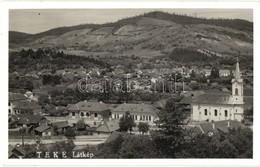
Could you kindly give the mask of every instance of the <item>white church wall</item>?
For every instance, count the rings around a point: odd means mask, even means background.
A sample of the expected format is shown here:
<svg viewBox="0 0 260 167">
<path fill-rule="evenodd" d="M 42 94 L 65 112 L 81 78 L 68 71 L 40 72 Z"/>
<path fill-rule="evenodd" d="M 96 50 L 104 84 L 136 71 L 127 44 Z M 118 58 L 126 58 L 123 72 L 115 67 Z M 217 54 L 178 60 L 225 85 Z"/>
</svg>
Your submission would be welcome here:
<svg viewBox="0 0 260 167">
<path fill-rule="evenodd" d="M 232 120 L 236 120 L 241 121 L 243 118 L 241 114 L 243 114 L 243 107 L 239 106 L 235 107 L 232 106 L 234 105 L 228 105 L 204 104 L 193 104 L 192 107 L 192 120 L 197 121 L 207 121 L 205 120 L 211 121 Z M 216 109 L 216 113 L 215 115 L 215 111 Z M 204 111 L 206 110 L 207 112 Z"/>
</svg>

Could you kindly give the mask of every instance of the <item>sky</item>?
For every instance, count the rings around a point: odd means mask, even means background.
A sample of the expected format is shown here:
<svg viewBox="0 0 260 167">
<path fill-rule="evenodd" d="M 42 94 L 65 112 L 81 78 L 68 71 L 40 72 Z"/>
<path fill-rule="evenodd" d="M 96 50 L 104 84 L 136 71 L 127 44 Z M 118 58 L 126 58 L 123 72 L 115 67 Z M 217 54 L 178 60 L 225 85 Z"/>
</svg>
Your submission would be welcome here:
<svg viewBox="0 0 260 167">
<path fill-rule="evenodd" d="M 221 18 L 238 19 L 242 19 L 250 21 L 253 21 L 253 11 L 250 9 L 10 9 L 9 12 L 9 30 L 23 32 L 31 34 L 35 34 L 41 32 L 46 31 L 53 28 L 83 24 L 90 23 L 100 24 L 110 22 L 114 22 L 121 19 L 138 15 L 152 11 L 162 11 L 170 13 L 185 14 L 191 16 L 201 17 L 206 18 Z"/>
</svg>

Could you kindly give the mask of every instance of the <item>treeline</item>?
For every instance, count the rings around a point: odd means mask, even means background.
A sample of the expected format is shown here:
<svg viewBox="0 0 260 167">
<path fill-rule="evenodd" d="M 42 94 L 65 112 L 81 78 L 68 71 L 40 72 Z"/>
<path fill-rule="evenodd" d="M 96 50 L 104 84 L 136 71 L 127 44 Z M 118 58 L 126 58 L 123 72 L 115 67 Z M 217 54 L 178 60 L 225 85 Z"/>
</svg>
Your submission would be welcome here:
<svg viewBox="0 0 260 167">
<path fill-rule="evenodd" d="M 245 20 L 237 19 L 210 19 L 202 18 L 187 16 L 188 15 L 171 14 L 164 12 L 158 11 L 154 11 L 156 12 L 152 12 L 144 14 L 144 16 L 149 17 L 165 20 L 172 21 L 176 23 L 185 25 L 198 24 L 205 24 L 214 25 L 218 26 L 227 27 L 243 31 L 248 31 L 253 32 L 253 23 Z"/>
<path fill-rule="evenodd" d="M 201 62 L 210 63 L 218 58 L 216 57 L 211 57 L 205 54 L 194 50 L 182 48 L 177 48 L 172 51 L 172 52 L 167 55 L 167 57 L 174 61 L 183 63 L 196 62 Z"/>
<path fill-rule="evenodd" d="M 104 67 L 109 67 L 109 65 L 100 60 L 93 58 L 81 56 L 69 55 L 59 51 L 53 51 L 49 49 L 44 50 L 39 48 L 36 52 L 31 49 L 25 50 L 24 49 L 19 52 L 14 52 L 10 53 L 9 60 L 9 71 L 11 72 L 18 71 L 22 71 L 29 72 L 35 70 L 40 71 L 38 70 L 45 69 L 53 69 L 53 68 L 57 69 L 74 68 L 72 69 L 78 68 L 82 66 L 88 69 L 88 68 L 99 67 L 106 68 Z"/>
</svg>

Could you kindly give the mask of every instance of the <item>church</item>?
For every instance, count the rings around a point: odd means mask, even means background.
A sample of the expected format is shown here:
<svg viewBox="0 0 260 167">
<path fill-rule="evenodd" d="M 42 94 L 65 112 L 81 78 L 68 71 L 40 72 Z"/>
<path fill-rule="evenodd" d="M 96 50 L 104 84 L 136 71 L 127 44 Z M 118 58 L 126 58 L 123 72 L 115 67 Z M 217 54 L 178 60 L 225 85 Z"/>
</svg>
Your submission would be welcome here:
<svg viewBox="0 0 260 167">
<path fill-rule="evenodd" d="M 229 94 L 204 94 L 194 97 L 191 104 L 191 119 L 195 121 L 209 121 L 209 122 L 213 121 L 232 120 L 236 120 L 241 122 L 243 119 L 244 110 L 243 91 L 243 80 L 241 77 L 238 60 L 237 59 L 236 66 L 234 77 L 232 80 L 232 91 L 231 95 Z"/>
</svg>

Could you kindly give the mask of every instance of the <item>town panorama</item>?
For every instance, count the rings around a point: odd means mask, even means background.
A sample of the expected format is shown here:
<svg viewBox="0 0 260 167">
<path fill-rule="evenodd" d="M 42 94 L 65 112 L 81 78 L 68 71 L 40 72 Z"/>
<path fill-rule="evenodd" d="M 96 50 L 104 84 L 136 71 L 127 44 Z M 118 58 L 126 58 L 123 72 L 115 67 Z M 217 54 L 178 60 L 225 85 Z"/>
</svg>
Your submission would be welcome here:
<svg viewBox="0 0 260 167">
<path fill-rule="evenodd" d="M 237 18 L 214 17 L 210 18 L 158 10 L 121 18 L 115 21 L 99 23 L 87 23 L 87 19 L 78 25 L 56 27 L 49 30 L 34 33 L 9 30 L 9 88 L 8 111 L 8 158 L 58 159 L 121 158 L 168 158 L 172 159 L 183 158 L 253 158 L 253 22 Z M 28 13 L 28 20 L 35 15 L 38 20 L 32 19 L 35 27 L 43 21 L 48 25 L 47 13 L 43 9 L 36 12 L 23 10 Z M 15 14 L 20 10 L 10 10 L 10 22 L 14 22 Z M 32 24 L 26 28 L 34 29 Z M 60 22 L 67 17 L 60 17 Z M 17 24 L 20 29 L 24 24 Z"/>
</svg>

